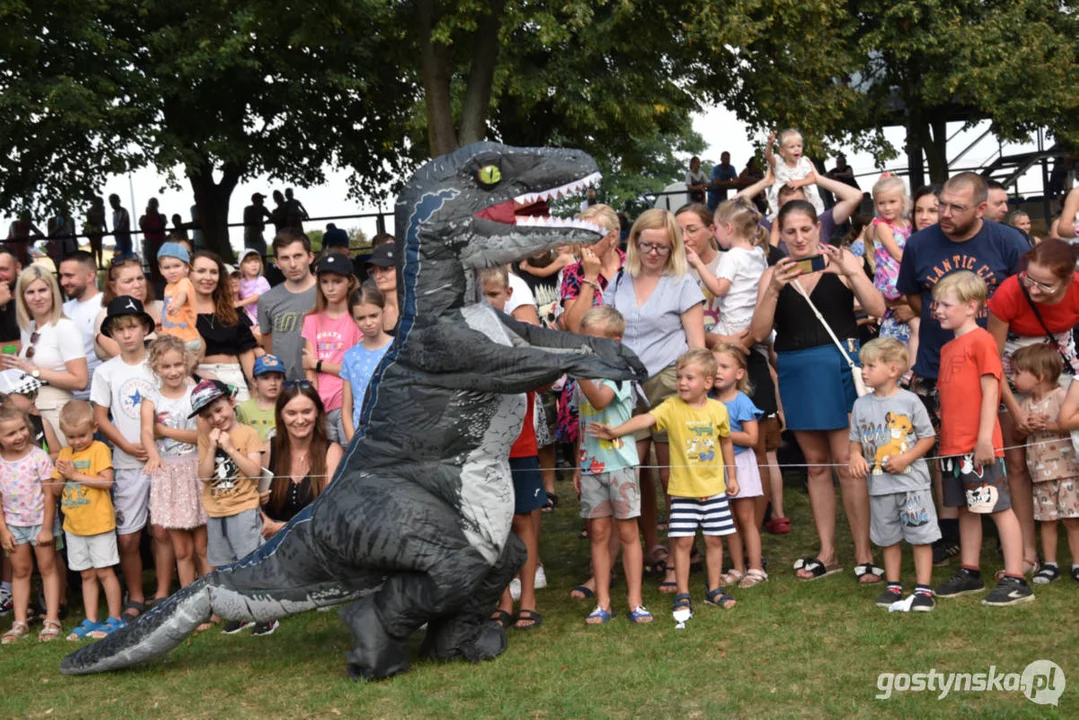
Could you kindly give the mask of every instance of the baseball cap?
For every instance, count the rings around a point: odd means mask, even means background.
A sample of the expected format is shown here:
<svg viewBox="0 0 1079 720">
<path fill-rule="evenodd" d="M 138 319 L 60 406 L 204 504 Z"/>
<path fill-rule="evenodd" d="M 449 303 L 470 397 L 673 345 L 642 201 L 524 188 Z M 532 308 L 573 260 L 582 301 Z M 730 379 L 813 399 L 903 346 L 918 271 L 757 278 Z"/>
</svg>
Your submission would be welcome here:
<svg viewBox="0 0 1079 720">
<path fill-rule="evenodd" d="M 326 272 L 331 272 L 345 276 L 353 275 L 353 267 L 351 259 L 346 255 L 335 253 L 331 253 L 325 255 L 319 259 L 316 268 L 316 274 L 320 274 Z"/>
<path fill-rule="evenodd" d="M 325 231 L 322 242 L 323 247 L 349 247 L 349 237 L 347 232 L 340 228 L 335 227 Z"/>
<path fill-rule="evenodd" d="M 193 411 L 188 418 L 194 418 L 218 399 L 233 397 L 233 388 L 218 380 L 202 380 L 194 388 L 191 395 L 191 404 Z"/>
<path fill-rule="evenodd" d="M 367 264 L 383 267 L 393 267 L 396 263 L 395 243 L 386 243 L 373 249 Z"/>
<path fill-rule="evenodd" d="M 0 391 L 3 395 L 18 394 L 28 395 L 33 393 L 42 387 L 43 383 L 38 379 L 17 369 L 11 369 L 0 372 Z"/>
<path fill-rule="evenodd" d="M 255 256 L 261 258 L 262 257 L 260 253 L 257 249 L 253 248 L 245 248 L 239 257 L 238 263 L 241 264 L 250 256 Z"/>
<path fill-rule="evenodd" d="M 251 197 L 252 201 L 256 200 L 257 199 L 265 199 L 266 197 L 265 195 L 257 192 L 253 193 Z"/>
<path fill-rule="evenodd" d="M 190 255 L 186 248 L 176 242 L 165 242 L 160 248 L 157 254 L 157 259 L 159 260 L 164 257 L 171 257 L 179 259 L 184 262 L 190 264 Z"/>
<path fill-rule="evenodd" d="M 109 302 L 106 308 L 106 316 L 101 324 L 100 333 L 107 337 L 111 337 L 111 330 L 113 322 L 116 318 L 132 315 L 141 319 L 146 327 L 148 335 L 155 327 L 155 321 L 144 309 L 142 302 L 132 296 L 120 295 Z"/>
<path fill-rule="evenodd" d="M 270 354 L 264 354 L 255 359 L 252 375 L 258 377 L 265 374 L 276 373 L 285 374 L 286 370 L 282 362 L 277 356 Z"/>
</svg>

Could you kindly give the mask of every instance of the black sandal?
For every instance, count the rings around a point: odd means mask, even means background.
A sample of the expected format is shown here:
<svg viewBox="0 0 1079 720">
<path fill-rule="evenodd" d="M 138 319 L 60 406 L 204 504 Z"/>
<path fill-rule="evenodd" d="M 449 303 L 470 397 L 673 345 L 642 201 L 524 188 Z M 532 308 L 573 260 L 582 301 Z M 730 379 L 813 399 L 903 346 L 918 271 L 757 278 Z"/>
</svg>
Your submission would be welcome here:
<svg viewBox="0 0 1079 720">
<path fill-rule="evenodd" d="M 525 609 L 520 610 L 516 621 L 513 626 L 515 629 L 525 631 L 532 630 L 539 627 L 543 623 L 543 618 L 536 610 Z M 531 623 L 523 626 L 516 624 L 522 621 Z"/>
<path fill-rule="evenodd" d="M 499 625 L 504 631 L 515 624 L 516 618 L 510 613 L 500 609 L 493 613 L 489 619 Z"/>
</svg>

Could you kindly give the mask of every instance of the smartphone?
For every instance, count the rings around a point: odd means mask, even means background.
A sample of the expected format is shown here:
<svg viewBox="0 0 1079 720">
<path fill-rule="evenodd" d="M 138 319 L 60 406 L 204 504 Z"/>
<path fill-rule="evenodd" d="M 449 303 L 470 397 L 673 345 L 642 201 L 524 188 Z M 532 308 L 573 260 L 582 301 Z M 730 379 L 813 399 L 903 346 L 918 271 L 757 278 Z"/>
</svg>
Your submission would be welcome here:
<svg viewBox="0 0 1079 720">
<path fill-rule="evenodd" d="M 795 266 L 803 273 L 809 273 L 819 271 L 825 269 L 825 259 L 823 255 L 819 255 L 801 260 L 795 262 Z"/>
</svg>

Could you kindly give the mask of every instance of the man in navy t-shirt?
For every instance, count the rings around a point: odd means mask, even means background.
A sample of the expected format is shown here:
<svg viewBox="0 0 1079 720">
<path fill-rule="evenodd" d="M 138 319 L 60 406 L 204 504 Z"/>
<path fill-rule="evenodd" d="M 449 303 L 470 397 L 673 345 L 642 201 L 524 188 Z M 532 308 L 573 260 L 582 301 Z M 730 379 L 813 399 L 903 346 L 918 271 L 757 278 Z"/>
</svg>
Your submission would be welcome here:
<svg viewBox="0 0 1079 720">
<path fill-rule="evenodd" d="M 730 164 L 730 153 L 725 151 L 721 155 L 721 162 L 713 166 L 711 173 L 711 182 L 708 189 L 707 202 L 708 208 L 714 212 L 720 203 L 727 199 L 728 190 L 737 186 L 738 171 Z"/>
<path fill-rule="evenodd" d="M 1018 271 L 1021 258 L 1030 248 L 1020 232 L 1011 227 L 984 219 L 987 208 L 988 192 L 985 181 L 977 174 L 966 172 L 952 177 L 944 186 L 939 207 L 939 223 L 913 234 L 906 244 L 897 283 L 898 290 L 906 295 L 911 307 L 920 314 L 919 346 L 914 372 L 920 379 L 935 382 L 938 374 L 940 351 L 943 345 L 955 337 L 951 331 L 943 330 L 934 315 L 932 289 L 943 277 L 957 270 L 967 270 L 975 273 L 987 283 L 990 297 L 1001 282 Z M 987 324 L 987 312 L 983 309 L 977 321 L 984 328 Z"/>
</svg>

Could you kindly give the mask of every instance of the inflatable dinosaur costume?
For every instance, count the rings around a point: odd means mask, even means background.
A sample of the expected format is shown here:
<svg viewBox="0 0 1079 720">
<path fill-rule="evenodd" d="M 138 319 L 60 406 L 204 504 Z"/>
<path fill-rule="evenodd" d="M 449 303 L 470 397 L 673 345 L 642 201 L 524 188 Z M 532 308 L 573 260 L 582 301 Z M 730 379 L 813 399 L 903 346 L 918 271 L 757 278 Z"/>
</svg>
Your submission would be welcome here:
<svg viewBox="0 0 1079 720">
<path fill-rule="evenodd" d="M 60 666 L 64 674 L 85 674 L 124 668 L 163 656 L 214 614 L 226 620 L 271 620 L 325 606 L 347 603 L 340 613 L 356 640 L 346 659 L 352 677 L 384 678 L 409 669 L 406 641 L 411 632 L 428 623 L 422 651 L 426 657 L 478 661 L 498 656 L 506 647 L 505 632 L 488 618 L 500 594 L 525 561 L 524 545 L 510 531 L 514 501 L 507 457 L 526 414 L 524 392 L 552 382 L 564 373 L 591 378 L 643 381 L 647 372 L 635 356 L 618 343 L 525 325 L 479 301 L 475 278 L 477 269 L 511 262 L 559 245 L 597 242 L 602 230 L 593 224 L 538 216 L 548 199 L 579 192 L 599 179 L 593 159 L 579 151 L 478 143 L 426 163 L 407 183 L 396 203 L 397 264 L 400 319 L 395 340 L 374 375 L 363 407 L 364 430 L 355 436 L 329 489 L 256 552 L 193 583 L 119 631 L 66 657 Z"/>
</svg>

